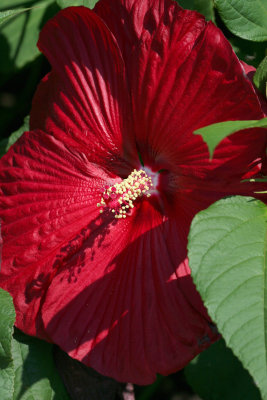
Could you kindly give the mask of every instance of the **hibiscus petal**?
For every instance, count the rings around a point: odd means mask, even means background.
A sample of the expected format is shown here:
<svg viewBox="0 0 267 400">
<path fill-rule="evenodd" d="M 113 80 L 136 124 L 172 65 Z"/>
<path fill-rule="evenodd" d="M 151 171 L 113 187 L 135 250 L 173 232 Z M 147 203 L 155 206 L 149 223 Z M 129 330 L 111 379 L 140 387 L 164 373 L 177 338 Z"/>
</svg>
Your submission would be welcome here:
<svg viewBox="0 0 267 400">
<path fill-rule="evenodd" d="M 47 292 L 42 309 L 42 316 L 46 330 L 53 341 L 59 345 L 73 357 L 78 359 L 102 373 L 121 381 L 132 381 L 139 384 L 149 384 L 155 379 L 156 373 L 167 374 L 181 368 L 200 351 L 217 337 L 210 328 L 210 322 L 201 300 L 192 282 L 189 269 L 185 260 L 186 252 L 186 231 L 189 227 L 188 220 L 179 220 L 184 228 L 180 229 L 174 220 L 162 222 L 162 216 L 149 203 L 144 201 L 134 216 L 126 219 L 105 237 L 100 247 L 96 245 L 91 248 L 85 243 L 81 251 L 83 256 L 70 258 L 65 268 L 55 276 Z M 69 270 L 74 264 L 81 272 L 73 276 L 73 280 L 69 280 Z"/>
<path fill-rule="evenodd" d="M 132 117 L 127 86 L 125 78 L 125 68 L 120 51 L 110 31 L 99 17 L 86 7 L 71 7 L 61 11 L 47 23 L 41 32 L 38 44 L 39 48 L 48 59 L 52 67 L 52 72 L 43 79 L 34 98 L 31 114 L 31 129 L 42 129 L 47 132 L 51 132 L 62 140 L 73 141 L 76 147 L 86 153 L 90 153 L 91 160 L 108 166 L 109 170 L 120 164 L 122 158 L 135 162 L 137 155 L 132 130 Z"/>
<path fill-rule="evenodd" d="M 101 198 L 100 190 L 110 178 L 103 170 L 91 163 L 85 155 L 78 152 L 50 135 L 39 131 L 24 134 L 21 138 L 0 161 L 0 175 L 1 187 L 0 191 L 3 246 L 3 259 L 1 273 L 1 287 L 11 292 L 13 296 L 17 313 L 17 326 L 27 333 L 46 337 L 42 327 L 42 322 L 39 317 L 39 309 L 46 290 L 53 276 L 66 258 L 70 257 L 75 248 L 79 249 L 89 228 L 100 229 L 101 221 L 96 204 Z M 72 240 L 72 248 L 65 247 L 65 254 L 62 253 L 62 248 L 67 245 Z"/>
<path fill-rule="evenodd" d="M 212 24 L 205 21 L 204 17 L 195 12 L 181 9 L 175 2 L 168 0 L 100 0 L 94 9 L 104 20 L 115 36 L 121 49 L 125 62 L 132 100 L 135 130 L 142 159 L 149 165 L 154 159 L 159 167 L 168 169 L 170 164 L 179 166 L 181 174 L 194 174 L 195 168 L 204 175 L 212 169 L 225 164 L 225 175 L 231 176 L 232 172 L 240 176 L 245 172 L 248 165 L 257 157 L 264 152 L 265 140 L 259 130 L 237 134 L 224 142 L 215 153 L 214 163 L 209 163 L 207 149 L 200 137 L 193 136 L 192 132 L 200 127 L 226 120 L 249 119 L 258 119 L 263 117 L 259 101 L 252 86 L 231 47 L 219 29 Z M 122 35 L 122 30 L 127 33 Z"/>
</svg>

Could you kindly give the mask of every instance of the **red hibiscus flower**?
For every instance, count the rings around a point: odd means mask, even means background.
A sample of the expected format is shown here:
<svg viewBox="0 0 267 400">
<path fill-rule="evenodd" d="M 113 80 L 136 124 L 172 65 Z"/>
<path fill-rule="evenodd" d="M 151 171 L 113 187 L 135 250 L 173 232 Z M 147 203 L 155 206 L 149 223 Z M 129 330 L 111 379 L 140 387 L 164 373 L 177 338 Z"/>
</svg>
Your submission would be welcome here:
<svg viewBox="0 0 267 400">
<path fill-rule="evenodd" d="M 192 218 L 199 211 L 225 195 L 238 194 L 253 194 L 254 186 L 240 182 L 265 152 L 265 136 L 257 130 L 240 132 L 223 141 L 216 151 L 213 163 L 209 162 L 207 148 L 200 137 L 191 133 L 196 129 L 219 121 L 241 119 L 258 119 L 264 116 L 252 85 L 228 42 L 217 28 L 196 12 L 184 10 L 171 0 L 101 0 L 93 11 L 82 7 L 64 9 L 48 22 L 41 33 L 38 45 L 51 64 L 53 70 L 41 83 L 34 98 L 31 116 L 31 132 L 26 133 L 1 160 L 1 204 L 2 232 L 4 241 L 1 286 L 12 294 L 17 314 L 16 325 L 25 332 L 55 343 L 75 358 L 103 373 L 120 381 L 148 384 L 154 380 L 156 373 L 167 374 L 179 369 L 217 337 L 203 304 L 192 282 L 186 255 L 187 236 Z"/>
</svg>

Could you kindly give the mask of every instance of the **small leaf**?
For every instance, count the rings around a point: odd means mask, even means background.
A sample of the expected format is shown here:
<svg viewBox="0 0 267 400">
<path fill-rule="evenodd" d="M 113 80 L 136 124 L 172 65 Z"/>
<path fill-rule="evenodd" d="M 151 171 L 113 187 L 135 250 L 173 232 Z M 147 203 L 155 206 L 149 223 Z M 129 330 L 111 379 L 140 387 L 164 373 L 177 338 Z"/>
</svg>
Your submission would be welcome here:
<svg viewBox="0 0 267 400">
<path fill-rule="evenodd" d="M 215 149 L 218 144 L 226 137 L 240 130 L 248 129 L 253 128 L 267 128 L 267 118 L 264 118 L 260 120 L 236 121 L 227 121 L 213 124 L 199 129 L 194 132 L 194 134 L 201 135 L 208 146 L 211 159 Z"/>
<path fill-rule="evenodd" d="M 197 214 L 193 220 L 188 238 L 189 262 L 194 282 L 212 319 L 217 325 L 227 344 L 248 370 L 254 379 L 261 392 L 263 400 L 267 400 L 267 289 L 266 285 L 267 277 L 267 250 L 267 208 L 265 204 L 252 198 L 247 197 L 235 196 L 218 201 L 207 209 Z"/>
<path fill-rule="evenodd" d="M 267 0 L 218 0 L 214 0 L 215 5 L 222 19 L 229 30 L 236 35 L 242 38 L 258 42 L 262 42 L 267 40 Z"/>
<path fill-rule="evenodd" d="M 72 6 L 84 6 L 92 9 L 94 7 L 98 0 L 56 0 L 58 5 L 60 8 L 64 8 Z"/>
<path fill-rule="evenodd" d="M 1 140 L 0 143 L 0 157 L 2 157 L 8 150 L 20 137 L 23 133 L 29 130 L 29 116 L 26 116 L 24 120 L 23 125 L 17 130 L 10 135 L 9 138 Z"/>
<path fill-rule="evenodd" d="M 15 312 L 13 304 L 12 298 L 8 293 L 1 289 L 0 290 L 0 354 L 0 388 L 1 400 L 8 400 L 12 399 L 14 388 L 14 367 L 11 350 L 11 346 L 13 330 L 14 320 L 15 322 Z"/>
<path fill-rule="evenodd" d="M 14 335 L 14 339 L 12 345 L 12 353 L 14 361 L 15 375 L 15 387 L 13 400 L 68 400 L 69 398 L 62 382 L 56 369 L 53 358 L 53 345 L 50 344 L 38 339 L 24 334 L 16 329 Z"/>
<path fill-rule="evenodd" d="M 206 400 L 221 400 L 225 399 L 230 400 L 262 400 L 258 389 L 252 379 L 247 370 L 244 369 L 241 363 L 234 355 L 230 349 L 226 347 L 224 340 L 222 339 L 212 345 L 193 360 L 185 367 L 185 374 L 188 382 L 199 396 Z"/>
<path fill-rule="evenodd" d="M 253 77 L 253 81 L 256 87 L 266 96 L 266 92 L 267 74 L 267 55 L 260 64 L 257 69 Z"/>
</svg>

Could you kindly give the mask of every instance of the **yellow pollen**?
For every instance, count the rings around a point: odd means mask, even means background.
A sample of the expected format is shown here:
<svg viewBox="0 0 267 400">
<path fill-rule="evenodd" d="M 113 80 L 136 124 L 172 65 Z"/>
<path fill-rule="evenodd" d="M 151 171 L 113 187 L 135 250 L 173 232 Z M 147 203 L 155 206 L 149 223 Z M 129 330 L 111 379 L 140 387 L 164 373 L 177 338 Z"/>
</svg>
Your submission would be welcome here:
<svg viewBox="0 0 267 400">
<path fill-rule="evenodd" d="M 104 210 L 109 210 L 116 219 L 125 218 L 131 214 L 130 210 L 134 208 L 134 203 L 138 198 L 142 198 L 144 196 L 149 197 L 152 195 L 148 192 L 153 188 L 152 180 L 143 169 L 138 171 L 135 168 L 127 178 L 123 180 L 119 183 L 115 183 L 114 185 L 110 187 L 106 186 L 102 193 L 101 199 L 99 203 L 97 203 L 97 207 L 101 207 L 100 208 L 99 212 L 103 214 Z"/>
</svg>

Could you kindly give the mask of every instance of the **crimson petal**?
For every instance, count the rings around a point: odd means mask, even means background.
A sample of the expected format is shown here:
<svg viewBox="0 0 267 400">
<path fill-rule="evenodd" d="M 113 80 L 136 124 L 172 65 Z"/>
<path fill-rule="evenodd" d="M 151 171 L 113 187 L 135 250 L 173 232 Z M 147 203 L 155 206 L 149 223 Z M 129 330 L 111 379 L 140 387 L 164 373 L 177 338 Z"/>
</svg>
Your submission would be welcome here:
<svg viewBox="0 0 267 400">
<path fill-rule="evenodd" d="M 191 280 L 189 269 L 185 261 L 186 253 L 186 236 L 191 220 L 183 216 L 179 223 L 166 221 L 162 225 L 162 216 L 147 200 L 140 203 L 133 216 L 119 221 L 98 215 L 96 204 L 100 197 L 100 189 L 111 179 L 101 168 L 94 165 L 82 154 L 48 134 L 38 131 L 26 133 L 1 160 L 1 216 L 3 223 L 3 269 L 0 276 L 1 286 L 12 293 L 17 313 L 16 325 L 25 332 L 57 343 L 71 355 L 102 373 L 123 381 L 130 380 L 144 385 L 153 381 L 157 372 L 167 374 L 181 368 L 203 348 L 215 338 L 209 326 L 210 321 Z"/>
<path fill-rule="evenodd" d="M 192 282 L 186 260 L 186 231 L 189 225 L 188 220 L 178 221 L 184 225 L 182 231 L 175 222 L 166 221 L 162 225 L 162 218 L 149 203 L 144 202 L 135 216 L 127 218 L 118 229 L 113 230 L 104 238 L 100 245 L 90 246 L 85 242 L 79 256 L 74 255 L 65 265 L 64 269 L 55 276 L 47 292 L 42 308 L 42 316 L 46 330 L 53 341 L 59 345 L 72 356 L 93 367 L 103 374 L 110 376 L 120 381 L 132 381 L 138 384 L 150 384 L 155 378 L 157 373 L 168 374 L 182 367 L 200 351 L 218 337 L 211 331 L 211 324 L 200 298 Z M 74 273 L 70 280 L 69 272 L 74 265 L 81 273 Z"/>
<path fill-rule="evenodd" d="M 125 78 L 125 68 L 120 51 L 110 31 L 99 17 L 86 7 L 71 7 L 61 11 L 47 23 L 41 32 L 38 44 L 39 48 L 48 59 L 52 67 L 52 72 L 43 79 L 34 97 L 30 124 L 32 129 L 42 129 L 47 132 L 51 132 L 62 140 L 70 142 L 72 137 L 77 148 L 86 153 L 90 153 L 91 160 L 104 165 L 110 170 L 117 164 L 120 169 L 121 158 L 131 160 L 135 163 L 137 156 L 132 130 L 131 110 L 129 100 L 129 95 Z"/>
<path fill-rule="evenodd" d="M 136 136 L 143 160 L 147 163 L 156 162 L 160 168 L 177 164 L 182 174 L 188 173 L 193 174 L 195 169 L 202 170 L 204 175 L 210 170 L 226 163 L 225 174 L 230 177 L 232 171 L 241 176 L 252 161 L 264 152 L 265 143 L 260 132 L 253 130 L 246 134 L 240 133 L 226 140 L 215 153 L 214 163 L 209 163 L 207 150 L 200 137 L 193 136 L 192 132 L 200 127 L 225 120 L 258 119 L 263 117 L 259 101 L 251 84 L 231 47 L 219 29 L 212 24 L 205 21 L 204 17 L 195 12 L 181 9 L 176 3 L 170 0 L 100 0 L 94 10 L 107 24 L 115 36 L 124 57 L 131 94 Z"/>
<path fill-rule="evenodd" d="M 17 313 L 16 325 L 25 332 L 34 335 L 47 338 L 43 328 L 39 313 L 43 297 L 50 282 L 57 270 L 64 262 L 64 256 L 59 257 L 59 250 L 73 238 L 78 251 L 83 239 L 84 229 L 98 230 L 101 223 L 96 205 L 101 197 L 100 191 L 106 182 L 111 179 L 103 170 L 90 162 L 87 157 L 48 134 L 41 131 L 37 131 L 24 134 L 21 138 L 0 161 L 1 199 L 1 213 L 3 244 L 3 261 L 1 273 L 1 287 L 12 293 Z M 65 257 L 69 257 L 67 247 Z"/>
<path fill-rule="evenodd" d="M 45 129 L 46 133 L 38 131 L 25 134 L 0 163 L 3 201 L 4 268 L 1 274 L 1 286 L 12 292 L 17 310 L 17 327 L 57 343 L 70 354 L 101 372 L 120 380 L 144 384 L 152 382 L 157 372 L 167 374 L 181 368 L 204 347 L 216 338 L 206 312 L 192 282 L 186 258 L 186 239 L 193 214 L 222 195 L 231 193 L 254 159 L 264 151 L 264 139 L 253 132 L 228 139 L 217 151 L 214 163 L 209 164 L 207 150 L 201 139 L 191 134 L 197 127 L 224 119 L 259 118 L 263 115 L 253 88 L 221 32 L 197 13 L 183 10 L 173 1 L 145 0 L 100 0 L 95 9 L 99 16 L 82 7 L 63 10 L 47 24 L 40 36 L 39 46 L 51 63 L 52 71 L 41 84 L 34 99 L 31 126 Z M 99 190 L 118 174 L 122 176 L 138 165 L 134 133 L 144 161 L 168 169 L 161 174 L 163 206 L 168 210 L 164 215 L 147 200 L 142 200 L 131 216 L 119 221 L 98 214 L 96 204 L 99 199 Z"/>
</svg>

